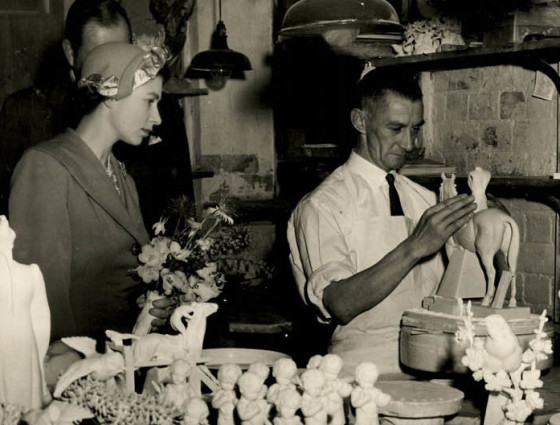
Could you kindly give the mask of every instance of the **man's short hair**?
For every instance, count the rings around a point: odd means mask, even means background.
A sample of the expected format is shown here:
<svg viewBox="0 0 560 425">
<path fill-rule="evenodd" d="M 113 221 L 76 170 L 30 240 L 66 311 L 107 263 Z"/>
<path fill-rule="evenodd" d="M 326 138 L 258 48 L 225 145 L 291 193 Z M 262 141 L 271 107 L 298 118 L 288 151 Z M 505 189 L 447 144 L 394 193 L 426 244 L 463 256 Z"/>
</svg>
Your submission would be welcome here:
<svg viewBox="0 0 560 425">
<path fill-rule="evenodd" d="M 357 83 L 354 106 L 358 108 L 364 108 L 366 103 L 375 102 L 385 96 L 389 92 L 396 94 L 412 101 L 422 100 L 422 92 L 418 80 L 418 74 L 409 72 L 385 68 L 379 68 L 369 72 Z"/>
<path fill-rule="evenodd" d="M 70 41 L 75 53 L 78 51 L 82 44 L 82 39 L 84 28 L 88 23 L 95 23 L 103 27 L 110 27 L 118 25 L 121 21 L 125 22 L 132 37 L 131 25 L 126 12 L 117 0 L 76 0 L 69 9 L 65 21 L 64 38 Z"/>
</svg>

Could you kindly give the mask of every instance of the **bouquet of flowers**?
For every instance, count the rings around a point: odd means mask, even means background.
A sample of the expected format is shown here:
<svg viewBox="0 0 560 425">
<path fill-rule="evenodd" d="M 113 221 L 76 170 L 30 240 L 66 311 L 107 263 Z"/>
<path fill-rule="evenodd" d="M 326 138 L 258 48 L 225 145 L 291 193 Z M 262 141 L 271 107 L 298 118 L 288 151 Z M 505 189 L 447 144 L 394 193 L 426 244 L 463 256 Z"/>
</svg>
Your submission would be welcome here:
<svg viewBox="0 0 560 425">
<path fill-rule="evenodd" d="M 217 205 L 204 210 L 202 219 L 196 219 L 192 213 L 193 208 L 185 196 L 172 201 L 168 216 L 153 224 L 154 236 L 149 243 L 143 246 L 138 257 L 140 264 L 135 270 L 136 275 L 146 284 L 147 291 L 139 298 L 138 303 L 142 310 L 133 331 L 137 335 L 144 335 L 150 331 L 153 317 L 149 313 L 153 301 L 165 297 L 170 300 L 172 308 L 187 302 L 205 302 L 218 296 L 222 291 L 226 280 L 222 270 L 229 255 L 247 248 L 249 244 L 247 232 L 242 229 L 230 228 L 225 227 L 233 224 L 233 219 L 226 212 L 223 206 Z M 175 230 L 168 234 L 168 226 Z"/>
</svg>

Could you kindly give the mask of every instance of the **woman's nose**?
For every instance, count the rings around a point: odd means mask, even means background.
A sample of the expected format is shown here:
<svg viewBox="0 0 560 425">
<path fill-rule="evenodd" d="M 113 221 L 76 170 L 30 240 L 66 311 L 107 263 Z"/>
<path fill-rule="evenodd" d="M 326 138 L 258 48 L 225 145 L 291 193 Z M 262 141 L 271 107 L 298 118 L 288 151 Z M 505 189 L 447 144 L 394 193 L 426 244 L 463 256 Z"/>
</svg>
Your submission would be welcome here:
<svg viewBox="0 0 560 425">
<path fill-rule="evenodd" d="M 159 109 L 157 105 L 155 105 L 152 110 L 151 120 L 153 123 L 153 125 L 157 125 L 161 124 L 161 117 L 159 111 Z"/>
</svg>

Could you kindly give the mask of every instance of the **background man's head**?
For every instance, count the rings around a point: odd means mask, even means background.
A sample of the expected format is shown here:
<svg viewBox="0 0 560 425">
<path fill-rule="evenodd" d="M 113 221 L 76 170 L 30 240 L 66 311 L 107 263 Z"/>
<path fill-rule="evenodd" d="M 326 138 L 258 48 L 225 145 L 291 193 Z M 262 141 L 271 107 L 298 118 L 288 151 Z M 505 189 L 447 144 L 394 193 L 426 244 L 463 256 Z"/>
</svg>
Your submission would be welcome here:
<svg viewBox="0 0 560 425">
<path fill-rule="evenodd" d="M 116 0 L 76 0 L 69 9 L 65 21 L 63 48 L 65 56 L 70 66 L 75 70 L 79 71 L 84 59 L 91 50 L 99 45 L 109 42 L 132 42 L 131 26 L 126 12 Z"/>
<path fill-rule="evenodd" d="M 424 122 L 423 117 L 422 94 L 416 75 L 392 70 L 380 69 L 371 71 L 362 78 L 357 87 L 355 106 L 351 113 L 352 123 L 360 135 L 356 152 L 365 159 L 386 171 L 397 170 L 403 165 L 406 156 L 416 145 L 420 129 Z"/>
</svg>

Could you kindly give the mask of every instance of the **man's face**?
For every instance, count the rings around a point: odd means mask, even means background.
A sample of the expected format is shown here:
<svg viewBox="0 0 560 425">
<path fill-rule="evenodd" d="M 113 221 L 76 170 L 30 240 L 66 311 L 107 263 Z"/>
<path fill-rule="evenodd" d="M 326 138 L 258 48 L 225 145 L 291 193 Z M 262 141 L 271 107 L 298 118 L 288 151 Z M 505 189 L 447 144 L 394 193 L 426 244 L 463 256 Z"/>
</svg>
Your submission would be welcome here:
<svg viewBox="0 0 560 425">
<path fill-rule="evenodd" d="M 392 92 L 387 92 L 383 98 L 378 100 L 377 105 L 368 104 L 363 110 L 365 121 L 365 141 L 362 137 L 356 153 L 386 171 L 397 170 L 402 166 L 405 160 L 405 155 L 413 149 L 417 140 L 420 129 L 424 122 L 422 100 L 412 101 Z"/>
<path fill-rule="evenodd" d="M 74 54 L 74 64 L 70 65 L 77 71 L 79 71 L 85 59 L 91 50 L 100 45 L 110 42 L 121 42 L 130 43 L 130 33 L 126 23 L 122 18 L 116 25 L 105 27 L 95 22 L 88 23 L 84 26 L 82 34 L 82 44 L 78 50 Z"/>
</svg>

